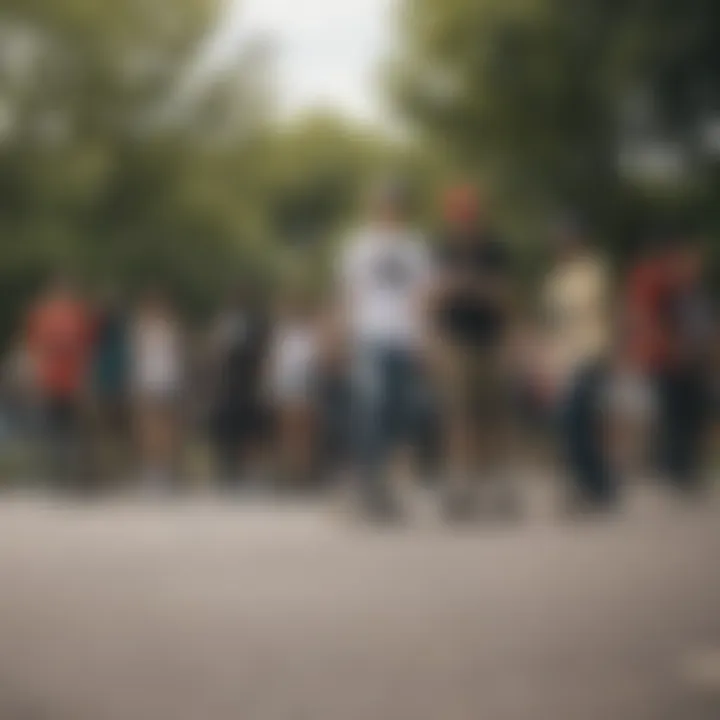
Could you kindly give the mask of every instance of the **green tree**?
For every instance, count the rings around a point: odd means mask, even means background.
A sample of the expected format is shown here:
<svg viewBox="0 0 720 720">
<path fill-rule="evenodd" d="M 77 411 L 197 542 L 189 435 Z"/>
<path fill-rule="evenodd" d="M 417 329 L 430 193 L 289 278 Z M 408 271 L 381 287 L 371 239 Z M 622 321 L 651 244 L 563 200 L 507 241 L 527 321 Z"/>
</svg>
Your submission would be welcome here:
<svg viewBox="0 0 720 720">
<path fill-rule="evenodd" d="M 650 140 L 657 141 L 650 149 L 676 147 L 683 162 L 696 158 L 700 126 L 718 109 L 720 20 L 717 4 L 707 0 L 645 2 L 641 0 L 504 0 L 404 0 L 400 23 L 402 41 L 393 62 L 392 89 L 403 111 L 458 169 L 486 175 L 505 201 L 505 208 L 530 219 L 538 217 L 557 205 L 572 206 L 585 214 L 609 237 L 620 239 L 639 197 L 649 192 L 645 179 L 632 176 L 619 160 L 628 148 L 636 156 Z M 676 172 L 672 183 L 695 184 L 707 170 L 691 162 L 690 176 Z"/>
<path fill-rule="evenodd" d="M 225 189 L 248 186 L 245 160 L 251 156 L 253 128 L 259 123 L 260 88 L 246 79 L 257 76 L 257 64 L 245 55 L 224 69 L 224 75 L 206 79 L 197 91 L 184 91 L 198 53 L 217 19 L 217 0 L 122 0 L 112 3 L 89 3 L 84 0 L 0 0 L 0 282 L 12 291 L 6 295 L 5 311 L 13 316 L 44 273 L 60 264 L 97 283 L 112 282 L 138 286 L 154 280 L 182 289 L 189 302 L 201 302 L 229 280 L 243 257 L 239 248 L 255 222 L 251 197 L 245 205 Z M 236 129 L 223 134 L 219 145 L 219 126 Z M 4 318 L 0 332 L 5 335 L 10 318 Z M 251 121 L 241 123 L 241 109 Z"/>
</svg>

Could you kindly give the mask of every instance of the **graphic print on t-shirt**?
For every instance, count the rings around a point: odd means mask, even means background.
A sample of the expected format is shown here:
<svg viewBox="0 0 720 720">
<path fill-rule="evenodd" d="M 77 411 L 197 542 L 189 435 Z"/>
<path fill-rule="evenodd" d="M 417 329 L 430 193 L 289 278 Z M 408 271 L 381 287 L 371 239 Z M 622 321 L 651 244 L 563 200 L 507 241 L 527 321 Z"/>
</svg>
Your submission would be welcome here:
<svg viewBox="0 0 720 720">
<path fill-rule="evenodd" d="M 416 300 L 431 268 L 421 238 L 408 231 L 399 231 L 393 235 L 368 229 L 359 234 L 347 249 L 341 265 L 345 289 L 350 300 L 349 308 L 352 331 L 365 340 L 388 342 L 398 345 L 413 345 L 421 332 L 416 306 Z"/>
<path fill-rule="evenodd" d="M 413 269 L 406 259 L 394 253 L 386 253 L 376 258 L 370 270 L 372 278 L 378 289 L 401 292 L 407 290 L 412 284 L 414 277 Z"/>
</svg>

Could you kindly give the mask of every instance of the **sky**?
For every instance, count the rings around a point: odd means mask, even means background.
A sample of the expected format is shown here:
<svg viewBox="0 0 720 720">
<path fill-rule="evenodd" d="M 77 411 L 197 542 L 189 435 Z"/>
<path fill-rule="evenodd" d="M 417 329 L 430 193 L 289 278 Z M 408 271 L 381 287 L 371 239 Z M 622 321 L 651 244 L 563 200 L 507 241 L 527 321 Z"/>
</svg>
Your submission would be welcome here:
<svg viewBox="0 0 720 720">
<path fill-rule="evenodd" d="M 211 45 L 209 65 L 220 64 L 249 38 L 266 36 L 276 52 L 275 69 L 281 113 L 290 115 L 317 107 L 330 107 L 362 120 L 381 121 L 383 113 L 383 105 L 376 81 L 378 63 L 382 60 L 389 45 L 393 0 L 228 0 L 224 21 Z"/>
</svg>

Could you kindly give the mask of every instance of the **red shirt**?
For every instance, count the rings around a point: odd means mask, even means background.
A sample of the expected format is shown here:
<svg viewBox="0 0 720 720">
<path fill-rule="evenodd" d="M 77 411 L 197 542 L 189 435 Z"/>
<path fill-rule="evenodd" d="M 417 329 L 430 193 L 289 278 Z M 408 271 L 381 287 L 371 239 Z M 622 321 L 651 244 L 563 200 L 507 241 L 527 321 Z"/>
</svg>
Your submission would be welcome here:
<svg viewBox="0 0 720 720">
<path fill-rule="evenodd" d="M 649 259 L 641 263 L 631 272 L 628 283 L 626 309 L 627 335 L 627 344 L 630 357 L 645 371 L 656 371 L 666 368 L 675 362 L 677 349 L 672 324 L 669 320 L 668 311 L 676 290 L 675 278 L 667 258 L 661 257 Z"/>
<path fill-rule="evenodd" d="M 31 359 L 35 368 L 37 384 L 42 392 L 55 397 L 71 397 L 77 394 L 84 386 L 91 348 L 92 326 L 90 315 L 81 302 L 68 298 L 50 298 L 39 303 L 31 313 L 28 325 L 28 345 Z"/>
</svg>

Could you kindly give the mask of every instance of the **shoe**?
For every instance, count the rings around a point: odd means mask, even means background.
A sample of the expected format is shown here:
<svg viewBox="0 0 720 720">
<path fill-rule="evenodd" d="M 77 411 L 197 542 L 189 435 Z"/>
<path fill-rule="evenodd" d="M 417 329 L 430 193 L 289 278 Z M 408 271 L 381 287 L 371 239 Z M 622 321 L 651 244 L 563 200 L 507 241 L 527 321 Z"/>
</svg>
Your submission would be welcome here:
<svg viewBox="0 0 720 720">
<path fill-rule="evenodd" d="M 399 523 L 403 518 L 403 513 L 398 502 L 387 494 L 380 497 L 366 498 L 363 503 L 363 514 L 366 519 L 373 524 L 388 525 Z"/>
<path fill-rule="evenodd" d="M 585 495 L 579 494 L 572 494 L 566 498 L 563 508 L 563 516 L 571 520 L 578 519 L 598 517 L 612 514 L 618 507 L 617 499 L 611 498 L 590 498 Z"/>
<path fill-rule="evenodd" d="M 492 508 L 493 515 L 500 519 L 512 521 L 521 519 L 523 516 L 523 504 L 520 499 L 519 494 L 512 486 L 499 487 L 493 499 Z"/>
<path fill-rule="evenodd" d="M 480 509 L 478 500 L 477 493 L 469 489 L 453 489 L 445 491 L 442 501 L 442 509 L 443 517 L 448 521 L 454 523 L 463 523 L 476 521 L 479 516 Z"/>
</svg>

